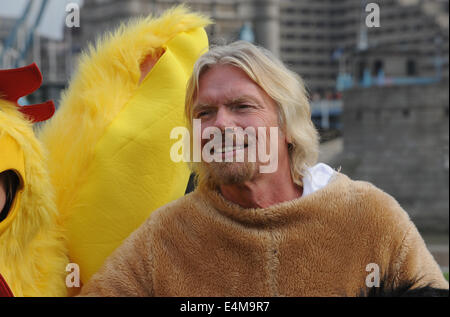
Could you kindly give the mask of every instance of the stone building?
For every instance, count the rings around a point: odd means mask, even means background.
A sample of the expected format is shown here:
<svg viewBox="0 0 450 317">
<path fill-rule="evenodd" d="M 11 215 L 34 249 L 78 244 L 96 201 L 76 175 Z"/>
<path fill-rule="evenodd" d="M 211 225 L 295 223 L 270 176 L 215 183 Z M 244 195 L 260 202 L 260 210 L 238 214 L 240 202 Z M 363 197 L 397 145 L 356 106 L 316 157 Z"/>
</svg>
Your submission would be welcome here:
<svg viewBox="0 0 450 317">
<path fill-rule="evenodd" d="M 207 28 L 211 44 L 224 44 L 238 39 L 240 31 L 246 22 L 250 22 L 258 43 L 270 49 L 277 55 L 279 47 L 279 0 L 267 0 L 261 1 L 245 0 L 241 1 L 233 0 L 190 0 L 186 1 L 172 0 L 134 0 L 128 1 L 106 0 L 86 0 L 81 12 L 83 35 L 81 40 L 83 44 L 93 41 L 97 36 L 105 31 L 114 29 L 122 22 L 132 17 L 148 15 L 149 14 L 158 15 L 169 8 L 179 4 L 183 3 L 193 10 L 203 13 L 213 18 L 215 23 Z M 84 30 L 95 30 L 95 32 L 88 32 Z"/>
<path fill-rule="evenodd" d="M 360 81 L 364 70 L 368 69 L 375 74 L 379 69 L 383 69 L 388 77 L 393 69 L 401 69 L 404 74 L 413 73 L 417 76 L 435 76 L 438 62 L 440 63 L 443 77 L 448 76 L 448 0 L 385 0 L 379 2 L 381 28 L 367 28 L 364 23 L 367 13 L 365 7 L 369 0 L 271 0 L 86 0 L 81 10 L 81 28 L 66 29 L 64 45 L 42 39 L 38 55 L 43 58 L 44 73 L 54 73 L 53 77 L 69 78 L 76 61 L 76 55 L 91 42 L 106 31 L 110 31 L 129 18 L 151 14 L 158 15 L 166 9 L 182 2 L 194 10 L 210 15 L 216 23 L 207 28 L 211 44 L 221 44 L 236 40 L 246 24 L 254 34 L 255 42 L 269 49 L 303 77 L 310 92 L 323 95 L 336 90 L 336 79 L 340 71 L 352 74 L 356 82 Z M 11 20 L 0 18 L 0 40 L 4 39 L 11 27 Z M 29 55 L 29 60 L 36 59 L 34 53 Z M 56 58 L 59 62 L 49 61 Z M 60 87 L 61 81 L 55 84 Z M 361 44 L 366 47 L 361 50 Z"/>
<path fill-rule="evenodd" d="M 380 27 L 367 28 L 365 21 L 367 16 L 366 5 L 372 1 L 348 0 L 333 1 L 329 0 L 280 0 L 281 58 L 304 78 L 311 91 L 335 91 L 338 71 L 351 73 L 355 82 L 360 81 L 366 68 L 376 76 L 377 71 L 384 69 L 387 75 L 406 75 L 409 70 L 414 70 L 414 76 L 434 76 L 436 72 L 436 57 L 441 58 L 442 74 L 448 76 L 448 1 L 430 0 L 424 1 L 416 0 L 388 0 L 378 1 L 380 10 Z M 399 58 L 404 59 L 399 65 Z"/>
<path fill-rule="evenodd" d="M 346 91 L 342 97 L 345 109 L 343 113 L 344 135 L 344 153 L 333 162 L 336 167 L 341 166 L 343 172 L 355 179 L 370 181 L 396 198 L 410 215 L 415 223 L 422 232 L 448 233 L 449 225 L 449 100 L 448 80 L 433 84 L 362 88 L 357 88 Z"/>
<path fill-rule="evenodd" d="M 166 9 L 180 3 L 184 3 L 193 9 L 211 16 L 216 23 L 207 29 L 211 43 L 225 43 L 238 39 L 240 31 L 246 22 L 251 26 L 257 44 L 267 47 L 304 78 L 310 92 L 333 92 L 336 88 L 336 79 L 340 70 L 351 73 L 357 82 L 366 67 L 374 72 L 382 68 L 389 73 L 394 64 L 398 69 L 398 58 L 401 52 L 411 55 L 401 66 L 406 74 L 408 69 L 413 70 L 416 76 L 433 76 L 436 72 L 436 58 L 440 56 L 444 75 L 448 73 L 448 0 L 385 0 L 380 3 L 380 14 L 381 28 L 366 28 L 365 21 L 367 14 L 365 7 L 369 1 L 351 0 L 341 0 L 337 3 L 333 0 L 191 0 L 184 1 L 174 0 L 131 0 L 127 1 L 107 0 L 86 0 L 82 10 L 81 47 L 105 31 L 115 28 L 120 22 L 132 17 L 152 13 L 157 15 Z M 381 58 L 365 60 L 366 53 L 373 50 L 396 51 L 393 55 L 386 53 Z M 361 43 L 364 39 L 366 48 L 361 49 Z M 333 56 L 337 51 L 341 52 L 339 58 Z"/>
</svg>

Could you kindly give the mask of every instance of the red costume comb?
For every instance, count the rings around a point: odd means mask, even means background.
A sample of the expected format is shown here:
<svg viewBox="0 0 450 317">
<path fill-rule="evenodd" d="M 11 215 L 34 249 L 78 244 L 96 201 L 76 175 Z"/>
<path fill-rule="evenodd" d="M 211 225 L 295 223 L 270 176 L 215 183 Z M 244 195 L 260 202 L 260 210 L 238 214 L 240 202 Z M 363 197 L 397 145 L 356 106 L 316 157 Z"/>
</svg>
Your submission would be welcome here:
<svg viewBox="0 0 450 317">
<path fill-rule="evenodd" d="M 0 275 L 0 297 L 14 297 L 13 293 L 12 292 L 8 286 L 6 282 L 3 278 L 1 274 Z"/>
<path fill-rule="evenodd" d="M 21 106 L 17 103 L 18 99 L 30 94 L 39 88 L 42 83 L 42 76 L 40 71 L 36 64 L 34 63 L 24 67 L 13 69 L 0 70 L 0 98 L 4 99 L 16 104 L 20 111 L 30 118 L 34 122 L 40 122 L 51 118 L 55 111 L 55 107 L 53 101 L 47 101 L 43 103 L 25 106 Z"/>
</svg>

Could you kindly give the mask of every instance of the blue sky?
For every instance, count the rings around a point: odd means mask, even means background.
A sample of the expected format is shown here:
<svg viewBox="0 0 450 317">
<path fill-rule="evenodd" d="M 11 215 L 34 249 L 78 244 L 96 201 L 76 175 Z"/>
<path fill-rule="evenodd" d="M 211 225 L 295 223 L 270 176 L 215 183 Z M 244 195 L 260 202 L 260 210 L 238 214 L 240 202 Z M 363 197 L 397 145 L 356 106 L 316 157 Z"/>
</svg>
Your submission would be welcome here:
<svg viewBox="0 0 450 317">
<path fill-rule="evenodd" d="M 54 39 L 62 39 L 64 23 L 66 15 L 65 8 L 67 3 L 76 3 L 81 6 L 84 0 L 49 0 L 46 10 L 37 29 L 38 33 L 46 37 Z M 0 19 L 3 17 L 20 17 L 21 14 L 29 1 L 33 1 L 33 6 L 29 18 L 30 24 L 34 21 L 39 9 L 42 0 L 0 0 Z"/>
</svg>

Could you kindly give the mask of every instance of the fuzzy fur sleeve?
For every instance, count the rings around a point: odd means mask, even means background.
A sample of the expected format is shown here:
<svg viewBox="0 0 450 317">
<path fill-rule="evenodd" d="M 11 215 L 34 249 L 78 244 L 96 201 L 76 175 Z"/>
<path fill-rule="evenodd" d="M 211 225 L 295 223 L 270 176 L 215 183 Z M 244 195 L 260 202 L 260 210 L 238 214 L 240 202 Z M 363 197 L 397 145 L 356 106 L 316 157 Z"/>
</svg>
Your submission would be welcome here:
<svg viewBox="0 0 450 317">
<path fill-rule="evenodd" d="M 152 284 L 152 275 L 151 244 L 148 237 L 150 236 L 148 222 L 146 222 L 128 237 L 121 246 L 116 249 L 107 259 L 100 270 L 96 273 L 82 289 L 80 296 L 93 297 L 148 297 L 154 295 Z"/>
<path fill-rule="evenodd" d="M 351 194 L 354 197 L 360 197 L 356 200 L 360 205 L 369 206 L 364 209 L 370 221 L 370 225 L 368 225 L 370 236 L 376 243 L 381 251 L 382 264 L 382 278 L 385 285 L 388 285 L 394 289 L 408 284 L 412 288 L 424 286 L 430 286 L 436 288 L 448 289 L 449 285 L 442 273 L 439 266 L 428 249 L 418 230 L 409 215 L 393 197 L 367 182 L 356 181 L 352 184 L 356 186 L 357 190 Z M 352 193 L 351 189 L 346 192 Z"/>
<path fill-rule="evenodd" d="M 396 266 L 396 279 L 397 285 L 414 281 L 415 283 L 413 288 L 421 286 L 430 286 L 442 289 L 448 289 L 449 285 L 442 273 L 439 266 L 427 248 L 423 239 L 414 224 L 410 221 L 410 226 L 404 238 L 399 251 Z"/>
</svg>

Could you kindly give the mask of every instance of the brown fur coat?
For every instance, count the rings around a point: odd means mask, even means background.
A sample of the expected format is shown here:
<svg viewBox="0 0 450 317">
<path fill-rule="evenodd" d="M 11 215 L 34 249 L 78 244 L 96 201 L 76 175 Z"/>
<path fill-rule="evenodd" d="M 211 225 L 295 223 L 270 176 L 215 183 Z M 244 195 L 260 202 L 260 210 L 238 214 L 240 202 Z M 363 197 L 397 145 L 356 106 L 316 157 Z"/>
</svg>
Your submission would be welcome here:
<svg viewBox="0 0 450 317">
<path fill-rule="evenodd" d="M 305 197 L 275 205 L 264 209 L 244 209 L 225 200 L 219 193 L 198 190 L 159 209 L 109 257 L 100 271 L 96 273 L 82 291 L 83 296 L 356 296 L 366 289 L 367 265 L 373 262 L 379 266 L 381 280 L 396 283 L 420 279 L 420 284 L 430 284 L 439 288 L 448 288 L 448 284 L 417 230 L 406 213 L 392 197 L 366 182 L 353 181 L 344 175 L 337 173 L 327 186 Z"/>
</svg>

